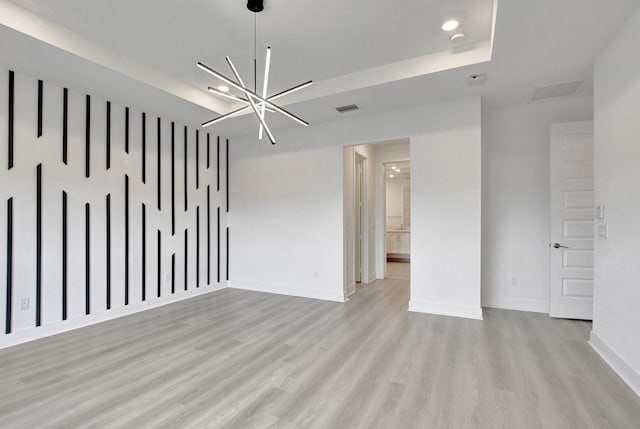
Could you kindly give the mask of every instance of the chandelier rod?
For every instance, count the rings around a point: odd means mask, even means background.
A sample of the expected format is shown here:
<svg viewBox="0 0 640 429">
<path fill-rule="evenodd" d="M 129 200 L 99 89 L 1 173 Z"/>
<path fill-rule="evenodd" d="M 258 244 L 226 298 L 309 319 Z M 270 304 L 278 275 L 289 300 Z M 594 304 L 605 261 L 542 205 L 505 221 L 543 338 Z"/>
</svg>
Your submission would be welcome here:
<svg viewBox="0 0 640 429">
<path fill-rule="evenodd" d="M 257 12 L 254 12 L 254 92 L 258 93 L 257 92 Z"/>
</svg>

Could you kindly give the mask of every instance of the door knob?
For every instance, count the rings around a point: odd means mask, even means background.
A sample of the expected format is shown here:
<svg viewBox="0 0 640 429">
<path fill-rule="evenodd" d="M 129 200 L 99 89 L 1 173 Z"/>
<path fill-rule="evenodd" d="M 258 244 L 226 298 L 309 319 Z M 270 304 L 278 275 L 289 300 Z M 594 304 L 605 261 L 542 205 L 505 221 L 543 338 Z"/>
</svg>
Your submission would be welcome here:
<svg viewBox="0 0 640 429">
<path fill-rule="evenodd" d="M 553 248 L 557 249 L 561 248 L 565 248 L 569 249 L 567 248 L 569 247 L 561 245 L 558 243 L 554 243 L 553 246 Z"/>
</svg>

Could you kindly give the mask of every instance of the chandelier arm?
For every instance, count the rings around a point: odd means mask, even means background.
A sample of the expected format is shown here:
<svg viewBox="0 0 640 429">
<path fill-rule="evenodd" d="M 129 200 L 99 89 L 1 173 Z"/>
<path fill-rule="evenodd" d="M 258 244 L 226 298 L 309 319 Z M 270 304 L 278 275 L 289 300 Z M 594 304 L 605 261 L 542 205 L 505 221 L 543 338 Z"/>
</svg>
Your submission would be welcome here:
<svg viewBox="0 0 640 429">
<path fill-rule="evenodd" d="M 272 134 L 265 122 L 263 116 L 261 116 L 255 103 L 253 97 L 256 93 L 251 93 L 244 88 L 244 83 L 242 79 L 230 58 L 229 56 L 225 57 L 225 58 L 233 73 L 236 78 L 240 84 L 247 93 L 248 100 L 252 109 L 258 118 L 259 122 L 264 128 L 272 144 L 276 144 L 275 139 Z"/>
<path fill-rule="evenodd" d="M 202 63 L 198 62 L 198 67 L 237 89 L 245 94 L 249 98 L 253 97 L 259 101 L 264 102 L 269 106 L 275 110 L 303 125 L 308 127 L 309 123 L 305 121 L 282 108 L 269 101 L 240 85 L 224 75 L 214 70 Z"/>
<path fill-rule="evenodd" d="M 270 101 L 274 101 L 282 97 L 299 90 L 307 87 L 313 84 L 313 80 L 312 82 L 311 80 L 295 86 L 268 97 L 269 102 Z"/>
<path fill-rule="evenodd" d="M 236 96 L 232 94 L 230 94 L 220 91 L 215 88 L 211 87 L 208 87 L 208 91 L 217 95 L 220 96 L 236 101 L 241 102 L 246 102 L 248 105 L 248 100 Z"/>
<path fill-rule="evenodd" d="M 203 128 L 214 124 L 223 120 L 245 112 L 245 111 L 249 111 L 250 107 L 248 104 L 247 106 L 240 108 L 226 114 L 217 117 L 213 119 L 203 123 L 201 125 Z"/>
<path fill-rule="evenodd" d="M 271 48 L 267 47 L 265 66 L 265 72 L 263 82 L 263 89 L 262 94 L 263 98 L 267 98 L 267 94 L 269 74 L 270 69 L 271 55 Z M 265 117 L 265 112 L 266 104 L 261 102 L 261 109 L 260 113 L 263 118 Z M 259 133 L 259 140 L 261 140 L 263 133 L 263 128 L 260 124 Z"/>
<path fill-rule="evenodd" d="M 292 93 L 295 92 L 312 85 L 313 81 L 311 80 L 306 82 L 299 85 L 293 86 L 290 88 L 268 97 L 267 100 L 271 101 L 275 101 L 276 100 Z"/>
</svg>

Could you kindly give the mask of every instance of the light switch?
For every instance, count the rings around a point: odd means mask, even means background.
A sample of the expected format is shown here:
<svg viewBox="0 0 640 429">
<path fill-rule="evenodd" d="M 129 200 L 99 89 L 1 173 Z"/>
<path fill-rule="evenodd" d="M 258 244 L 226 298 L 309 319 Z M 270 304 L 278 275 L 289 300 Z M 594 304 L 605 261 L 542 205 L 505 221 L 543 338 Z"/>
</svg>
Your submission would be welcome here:
<svg viewBox="0 0 640 429">
<path fill-rule="evenodd" d="M 608 225 L 606 224 L 600 224 L 598 227 L 598 234 L 600 238 L 607 239 L 608 237 Z"/>
<path fill-rule="evenodd" d="M 605 215 L 605 211 L 604 213 L 605 208 L 603 204 L 602 204 L 595 206 L 595 215 L 596 219 L 598 219 L 603 220 Z"/>
</svg>

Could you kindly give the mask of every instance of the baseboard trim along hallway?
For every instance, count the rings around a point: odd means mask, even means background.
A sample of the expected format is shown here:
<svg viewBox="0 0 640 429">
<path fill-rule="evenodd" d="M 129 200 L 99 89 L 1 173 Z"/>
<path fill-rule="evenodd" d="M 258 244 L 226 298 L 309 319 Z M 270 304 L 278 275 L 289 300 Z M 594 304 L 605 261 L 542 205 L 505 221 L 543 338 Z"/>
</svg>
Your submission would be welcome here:
<svg viewBox="0 0 640 429">
<path fill-rule="evenodd" d="M 605 342 L 593 331 L 591 331 L 589 344 L 598 354 L 620 377 L 639 397 L 640 395 L 640 375 Z"/>
<path fill-rule="evenodd" d="M 341 285 L 333 290 L 324 290 L 300 287 L 280 284 L 272 284 L 230 280 L 229 287 L 235 289 L 252 291 L 307 298 L 338 302 L 345 302 L 344 292 Z"/>
<path fill-rule="evenodd" d="M 12 346 L 66 332 L 75 330 L 148 310 L 164 306 L 225 289 L 227 286 L 219 286 L 204 286 L 200 288 L 194 288 L 179 294 L 171 295 L 146 301 L 132 303 L 124 307 L 119 307 L 92 313 L 89 315 L 79 315 L 75 317 L 71 317 L 67 320 L 45 324 L 35 329 L 31 329 L 23 331 L 16 331 L 1 338 L 0 341 L 0 349 Z"/>
<path fill-rule="evenodd" d="M 430 314 L 448 316 L 473 319 L 479 320 L 483 320 L 483 312 L 481 308 L 470 307 L 421 301 L 412 299 L 409 303 L 408 311 L 413 312 Z"/>
<path fill-rule="evenodd" d="M 482 301 L 483 307 L 487 307 L 500 309 L 524 311 L 548 314 L 549 312 L 549 305 L 548 301 L 540 301 L 506 298 L 493 297 L 492 299 Z"/>
</svg>

